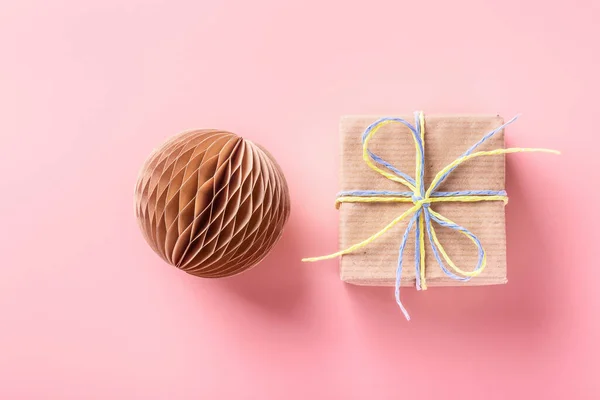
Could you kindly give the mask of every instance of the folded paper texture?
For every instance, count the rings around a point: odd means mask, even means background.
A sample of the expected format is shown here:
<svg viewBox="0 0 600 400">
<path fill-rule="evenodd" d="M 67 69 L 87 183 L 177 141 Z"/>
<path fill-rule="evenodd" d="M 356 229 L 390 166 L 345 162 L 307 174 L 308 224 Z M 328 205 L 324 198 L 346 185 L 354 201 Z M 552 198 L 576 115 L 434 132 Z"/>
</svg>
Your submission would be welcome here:
<svg viewBox="0 0 600 400">
<path fill-rule="evenodd" d="M 429 286 L 485 285 L 506 283 L 506 249 L 504 203 L 500 201 L 432 203 L 432 209 L 469 230 L 479 238 L 486 252 L 487 265 L 480 275 L 465 283 L 448 278 L 439 267 L 430 248 L 426 245 L 426 279 Z M 504 120 L 500 116 L 432 115 L 425 117 L 425 189 L 429 186 L 436 173 L 459 157 L 474 143 L 478 142 L 484 134 L 502 125 Z M 364 285 L 393 286 L 395 282 L 399 247 L 408 219 L 363 248 L 340 258 L 340 279 L 349 283 Z M 341 119 L 341 191 L 370 190 L 409 191 L 409 189 L 378 174 L 363 161 L 361 136 L 367 127 L 380 118 L 376 116 L 348 116 Z M 340 208 L 339 247 L 344 249 L 373 235 L 414 204 L 411 203 L 343 203 Z M 505 190 L 505 172 L 504 155 L 471 159 L 455 169 L 437 190 L 444 191 L 487 190 Z M 369 144 L 370 150 L 409 176 L 415 176 L 415 146 L 409 129 L 402 124 L 390 124 L 381 128 L 377 135 Z M 456 231 L 441 227 L 437 231 L 439 240 L 456 265 L 465 270 L 472 270 L 477 264 L 477 249 L 470 240 Z M 410 234 L 404 256 L 401 286 L 414 286 L 416 277 L 414 263 L 415 238 Z M 504 148 L 504 133 L 502 130 L 479 147 L 477 151 Z M 408 121 L 413 121 L 413 116 L 399 116 Z"/>
<path fill-rule="evenodd" d="M 139 225 L 145 238 L 154 251 L 169 263 L 193 275 L 208 278 L 218 278 L 233 275 L 249 269 L 265 258 L 281 236 L 290 212 L 289 192 L 284 175 L 274 158 L 263 147 L 229 132 L 212 129 L 191 131 L 175 136 L 153 152 L 142 169 L 136 186 L 135 207 Z"/>
</svg>

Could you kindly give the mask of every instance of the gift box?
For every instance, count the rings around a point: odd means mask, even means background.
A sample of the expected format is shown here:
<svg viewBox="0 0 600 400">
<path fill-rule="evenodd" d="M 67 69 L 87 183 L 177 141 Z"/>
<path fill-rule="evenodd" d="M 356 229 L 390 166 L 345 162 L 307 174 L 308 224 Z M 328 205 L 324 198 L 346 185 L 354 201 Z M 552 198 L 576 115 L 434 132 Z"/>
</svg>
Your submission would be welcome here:
<svg viewBox="0 0 600 400">
<path fill-rule="evenodd" d="M 439 266 L 426 231 L 422 237 L 426 243 L 423 264 L 427 286 L 481 285 L 502 284 L 507 283 L 504 200 L 491 201 L 459 201 L 437 202 L 426 205 L 433 211 L 459 226 L 468 229 L 479 241 L 485 252 L 486 265 L 479 274 L 468 279 L 453 279 Z M 417 279 L 414 257 L 419 248 L 415 246 L 416 235 L 411 233 L 405 242 L 401 275 L 398 274 L 399 248 L 410 219 L 406 218 L 376 239 L 356 250 L 340 257 L 340 274 L 342 281 L 362 285 L 393 286 L 400 275 L 400 286 L 414 286 Z M 460 157 L 486 134 L 502 126 L 504 122 L 502 117 L 495 115 L 425 115 L 423 120 L 422 133 L 424 157 L 423 179 L 426 190 L 439 171 Z M 407 188 L 375 171 L 363 159 L 363 138 L 366 130 L 381 117 L 371 116 L 346 116 L 341 119 L 340 127 L 341 141 L 341 192 L 370 191 L 406 192 Z M 341 250 L 364 241 L 387 226 L 390 222 L 414 206 L 413 202 L 352 202 L 339 204 L 339 245 Z M 505 187 L 505 157 L 503 153 L 486 157 L 476 157 L 458 165 L 436 190 L 445 193 L 458 192 L 462 193 L 501 192 Z M 368 144 L 369 151 L 389 165 L 380 164 L 380 168 L 396 176 L 399 170 L 415 179 L 415 160 L 418 155 L 410 127 L 401 123 L 383 125 Z M 478 263 L 479 251 L 470 237 L 443 225 L 435 227 L 435 234 L 450 259 L 463 270 L 472 271 Z M 504 133 L 501 129 L 475 149 L 481 151 L 504 148 Z M 415 124 L 415 117 L 407 115 L 398 117 Z"/>
</svg>

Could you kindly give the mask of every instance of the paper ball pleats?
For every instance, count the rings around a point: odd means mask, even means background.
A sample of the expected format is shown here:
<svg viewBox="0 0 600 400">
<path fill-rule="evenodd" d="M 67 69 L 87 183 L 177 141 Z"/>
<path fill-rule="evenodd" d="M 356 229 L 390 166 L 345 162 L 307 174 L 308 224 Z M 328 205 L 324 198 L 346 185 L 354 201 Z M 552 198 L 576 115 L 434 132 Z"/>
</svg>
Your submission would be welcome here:
<svg viewBox="0 0 600 400">
<path fill-rule="evenodd" d="M 273 158 L 261 147 L 232 133 L 218 130 L 197 130 L 175 136 L 152 153 L 142 169 L 136 186 L 135 197 L 135 209 L 139 225 L 145 238 L 154 251 L 167 262 L 193 275 L 214 278 L 237 274 L 257 264 L 266 256 L 280 237 L 290 211 L 290 203 L 287 185 L 282 172 Z"/>
</svg>

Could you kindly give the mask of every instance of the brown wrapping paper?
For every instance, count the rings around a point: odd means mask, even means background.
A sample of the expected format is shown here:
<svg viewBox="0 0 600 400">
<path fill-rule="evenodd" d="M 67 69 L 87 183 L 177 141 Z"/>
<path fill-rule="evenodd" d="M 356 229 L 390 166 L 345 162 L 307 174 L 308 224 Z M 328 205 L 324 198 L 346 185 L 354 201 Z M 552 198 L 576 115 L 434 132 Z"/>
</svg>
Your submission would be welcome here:
<svg viewBox="0 0 600 400">
<path fill-rule="evenodd" d="M 456 281 L 446 276 L 437 264 L 426 235 L 426 277 L 428 286 L 486 285 L 506 283 L 506 252 L 504 203 L 500 201 L 463 203 L 455 202 L 431 204 L 432 209 L 469 230 L 479 238 L 486 252 L 487 265 L 481 274 L 466 282 Z M 500 116 L 425 115 L 425 186 L 426 190 L 437 172 L 460 156 L 486 133 L 504 124 Z M 342 256 L 340 262 L 340 276 L 344 282 L 362 285 L 394 286 L 399 247 L 409 219 L 405 219 L 375 241 L 353 253 Z M 379 118 L 375 116 L 348 116 L 341 119 L 341 191 L 374 190 L 409 191 L 406 187 L 375 172 L 363 161 L 361 136 L 368 126 Z M 373 235 L 410 207 L 413 203 L 343 203 L 340 208 L 339 246 L 344 249 Z M 504 190 L 505 174 L 504 154 L 472 159 L 457 167 L 437 190 L 442 191 L 487 190 Z M 415 173 L 415 146 L 409 129 L 401 124 L 389 124 L 382 127 L 369 143 L 369 149 L 414 179 Z M 472 270 L 477 264 L 477 249 L 468 238 L 456 231 L 432 223 L 440 241 L 456 265 L 463 270 Z M 416 280 L 414 261 L 415 241 L 413 228 L 405 249 L 401 286 L 413 286 Z M 498 133 L 478 148 L 478 151 L 504 148 L 504 131 Z M 414 116 L 400 116 L 408 121 L 414 121 Z"/>
</svg>

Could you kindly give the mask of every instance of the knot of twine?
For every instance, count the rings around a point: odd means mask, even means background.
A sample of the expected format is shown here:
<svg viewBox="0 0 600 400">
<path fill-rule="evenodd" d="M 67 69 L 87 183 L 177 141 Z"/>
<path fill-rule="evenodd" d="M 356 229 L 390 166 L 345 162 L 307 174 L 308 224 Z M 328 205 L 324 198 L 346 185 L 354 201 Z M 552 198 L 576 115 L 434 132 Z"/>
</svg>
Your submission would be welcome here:
<svg viewBox="0 0 600 400">
<path fill-rule="evenodd" d="M 518 116 L 488 133 L 458 158 L 438 172 L 426 190 L 424 180 L 425 161 L 424 146 L 425 120 L 423 112 L 415 112 L 415 126 L 403 119 L 387 117 L 379 119 L 367 127 L 362 136 L 363 150 L 363 159 L 369 167 L 386 178 L 406 186 L 411 192 L 376 191 L 360 190 L 339 192 L 336 201 L 336 209 L 343 203 L 371 203 L 394 202 L 413 203 L 412 207 L 393 220 L 381 230 L 363 241 L 348 248 L 326 256 L 302 259 L 306 262 L 320 261 L 345 255 L 363 247 L 374 241 L 401 221 L 411 216 L 401 241 L 395 281 L 395 299 L 408 321 L 410 317 L 400 299 L 400 288 L 404 250 L 410 233 L 415 226 L 415 265 L 417 290 L 427 290 L 425 271 L 425 230 L 434 256 L 445 275 L 457 281 L 467 281 L 481 273 L 486 267 L 486 253 L 479 239 L 467 229 L 453 222 L 431 209 L 431 204 L 438 202 L 456 202 L 509 201 L 505 190 L 497 191 L 485 190 L 444 192 L 436 190 L 459 165 L 473 158 L 520 152 L 542 152 L 560 154 L 555 150 L 532 148 L 510 148 L 473 152 L 481 145 L 505 127 L 517 120 Z M 414 179 L 401 171 L 369 150 L 368 146 L 369 142 L 381 127 L 392 123 L 401 123 L 408 127 L 414 140 L 416 152 L 416 171 Z M 436 236 L 432 221 L 441 226 L 456 230 L 470 239 L 477 248 L 478 260 L 474 270 L 464 271 L 455 265 Z M 450 271 L 444 264 L 443 259 L 450 267 Z"/>
<path fill-rule="evenodd" d="M 422 207 L 429 207 L 431 202 L 432 201 L 428 198 L 424 198 L 420 196 L 416 195 L 412 195 L 411 198 L 411 199 L 414 205 L 418 205 Z"/>
</svg>

